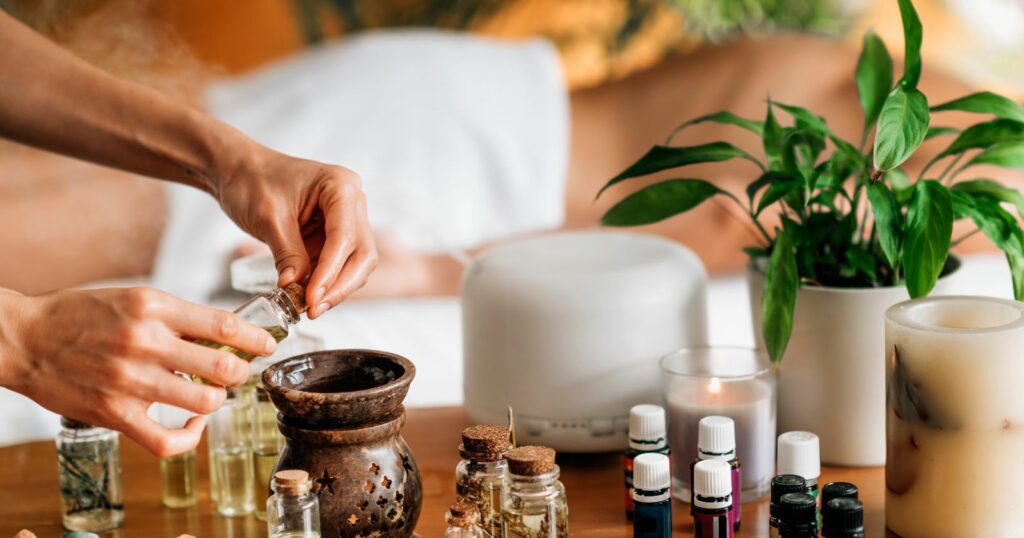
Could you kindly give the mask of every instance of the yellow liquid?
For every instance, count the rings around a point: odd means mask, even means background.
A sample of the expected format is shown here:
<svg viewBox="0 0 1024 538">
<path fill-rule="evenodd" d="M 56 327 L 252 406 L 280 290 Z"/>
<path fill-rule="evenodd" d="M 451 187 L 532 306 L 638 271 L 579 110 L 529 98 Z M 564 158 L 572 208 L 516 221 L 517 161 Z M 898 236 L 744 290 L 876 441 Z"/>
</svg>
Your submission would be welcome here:
<svg viewBox="0 0 1024 538">
<path fill-rule="evenodd" d="M 197 499 L 196 492 L 197 475 L 196 452 L 192 450 L 186 453 L 161 459 L 162 501 L 165 506 L 172 508 L 178 508 L 191 506 L 195 504 Z"/>
<path fill-rule="evenodd" d="M 257 519 L 266 520 L 266 512 L 267 500 L 269 496 L 270 484 L 274 471 L 280 456 L 279 452 L 266 452 L 253 451 L 254 481 L 254 488 L 253 492 L 254 506 L 254 512 Z"/>
<path fill-rule="evenodd" d="M 252 453 L 247 447 L 225 449 L 217 448 L 212 453 L 211 466 L 216 476 L 216 483 L 212 489 L 212 495 L 215 500 L 217 511 L 224 516 L 232 516 L 248 514 L 253 511 L 253 486 L 254 478 L 253 474 Z"/>
<path fill-rule="evenodd" d="M 231 346 L 201 339 L 190 340 L 193 343 L 221 351 L 226 351 L 233 354 L 246 361 L 251 362 L 255 355 L 237 349 Z M 278 342 L 282 342 L 289 334 L 288 327 L 274 326 L 262 327 Z M 209 382 L 199 376 L 191 375 L 190 378 L 193 382 L 204 384 L 209 384 Z"/>
<path fill-rule="evenodd" d="M 275 533 L 269 538 L 320 538 L 321 536 L 320 532 L 290 531 L 283 531 L 285 532 Z"/>
</svg>

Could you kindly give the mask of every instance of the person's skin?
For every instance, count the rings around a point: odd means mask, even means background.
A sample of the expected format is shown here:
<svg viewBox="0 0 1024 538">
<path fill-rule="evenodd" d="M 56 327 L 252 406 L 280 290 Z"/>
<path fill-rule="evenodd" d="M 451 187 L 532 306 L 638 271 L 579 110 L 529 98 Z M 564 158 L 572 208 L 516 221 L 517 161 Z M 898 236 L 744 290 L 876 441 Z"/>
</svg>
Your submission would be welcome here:
<svg viewBox="0 0 1024 538">
<path fill-rule="evenodd" d="M 358 175 L 345 168 L 289 157 L 259 145 L 233 129 L 145 87 L 115 78 L 75 57 L 0 11 L 0 135 L 24 144 L 140 174 L 187 184 L 207 191 L 242 229 L 271 246 L 282 285 L 306 281 L 310 318 L 316 318 L 360 288 L 377 263 L 377 255 Z M 204 420 L 195 417 L 181 430 L 168 430 L 147 417 L 146 411 L 153 401 L 173 404 L 200 414 L 214 411 L 225 398 L 224 388 L 191 384 L 173 374 L 177 371 L 199 375 L 224 386 L 239 385 L 248 378 L 248 364 L 230 353 L 214 351 L 183 339 L 204 338 L 264 356 L 275 350 L 271 335 L 230 313 L 192 304 L 156 291 L 141 289 L 62 291 L 28 297 L 9 289 L 0 293 L 0 385 L 26 395 L 50 410 L 90 423 L 119 430 L 161 457 L 187 450 L 198 444 Z"/>
</svg>

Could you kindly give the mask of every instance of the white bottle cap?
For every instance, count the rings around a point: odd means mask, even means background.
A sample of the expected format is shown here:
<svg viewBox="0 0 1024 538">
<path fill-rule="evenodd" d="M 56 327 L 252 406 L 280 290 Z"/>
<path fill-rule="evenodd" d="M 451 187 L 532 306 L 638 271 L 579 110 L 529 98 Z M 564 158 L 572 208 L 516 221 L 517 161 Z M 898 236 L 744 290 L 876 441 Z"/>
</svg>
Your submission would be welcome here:
<svg viewBox="0 0 1024 538">
<path fill-rule="evenodd" d="M 670 462 L 667 456 L 657 453 L 645 453 L 634 458 L 633 479 L 634 489 L 648 491 L 657 491 L 671 487 Z"/>
<path fill-rule="evenodd" d="M 631 407 L 629 418 L 629 435 L 630 447 L 639 450 L 657 450 L 667 445 L 665 411 L 661 406 L 646 404 Z"/>
<path fill-rule="evenodd" d="M 727 461 L 733 459 L 736 454 L 735 427 L 732 419 L 724 416 L 706 416 L 699 421 L 698 440 L 698 458 L 703 459 L 718 459 Z"/>
<path fill-rule="evenodd" d="M 694 499 L 694 505 L 699 508 L 715 509 L 726 508 L 732 505 L 731 495 L 732 487 L 731 466 L 723 460 L 703 460 L 696 463 L 694 467 L 694 481 L 693 485 Z"/>
<path fill-rule="evenodd" d="M 820 463 L 819 440 L 818 436 L 810 432 L 798 431 L 791 431 L 779 435 L 777 449 L 777 475 L 790 474 L 799 476 L 809 481 L 817 479 L 820 475 Z"/>
</svg>

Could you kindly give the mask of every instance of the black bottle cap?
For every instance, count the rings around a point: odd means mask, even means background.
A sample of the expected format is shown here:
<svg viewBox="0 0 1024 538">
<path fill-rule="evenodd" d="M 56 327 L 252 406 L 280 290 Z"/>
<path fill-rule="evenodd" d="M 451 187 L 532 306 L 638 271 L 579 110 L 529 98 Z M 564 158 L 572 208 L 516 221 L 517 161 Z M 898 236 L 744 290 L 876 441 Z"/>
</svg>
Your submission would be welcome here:
<svg viewBox="0 0 1024 538">
<path fill-rule="evenodd" d="M 821 490 L 821 498 L 823 511 L 827 503 L 833 499 L 840 498 L 847 498 L 858 499 L 859 491 L 856 485 L 848 482 L 832 482 L 825 485 Z"/>
<path fill-rule="evenodd" d="M 786 474 L 773 477 L 771 484 L 771 490 L 769 511 L 771 517 L 778 517 L 778 506 L 780 498 L 787 493 L 801 493 L 805 491 L 806 487 L 806 479 L 797 475 Z"/>
<path fill-rule="evenodd" d="M 786 493 L 780 499 L 778 506 L 778 516 L 782 525 L 794 526 L 811 525 L 816 524 L 817 510 L 816 499 L 805 493 Z"/>
<path fill-rule="evenodd" d="M 863 536 L 863 505 L 860 500 L 849 498 L 837 498 L 829 501 L 822 509 L 822 530 L 823 536 L 830 537 Z"/>
</svg>

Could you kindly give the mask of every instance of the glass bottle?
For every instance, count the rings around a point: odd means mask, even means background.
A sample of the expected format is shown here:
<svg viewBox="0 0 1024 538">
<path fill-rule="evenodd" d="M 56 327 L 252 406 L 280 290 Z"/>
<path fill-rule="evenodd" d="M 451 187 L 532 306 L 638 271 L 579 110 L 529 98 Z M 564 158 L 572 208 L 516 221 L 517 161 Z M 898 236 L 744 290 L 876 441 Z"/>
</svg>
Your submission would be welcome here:
<svg viewBox="0 0 1024 538">
<path fill-rule="evenodd" d="M 693 481 L 693 468 L 699 461 L 711 459 L 724 461 L 729 464 L 731 469 L 732 497 L 735 502 L 742 498 L 741 462 L 736 455 L 735 426 L 734 422 L 730 417 L 712 415 L 701 418 L 698 423 L 698 441 L 697 456 L 691 466 L 691 485 Z M 739 530 L 741 523 L 741 503 L 734 502 L 729 513 L 729 520 L 734 530 Z M 691 499 L 691 510 L 694 503 Z"/>
<path fill-rule="evenodd" d="M 779 538 L 817 538 L 818 534 L 817 523 L 817 505 L 815 497 L 805 493 L 787 493 L 781 497 L 779 504 Z"/>
<path fill-rule="evenodd" d="M 301 313 L 305 312 L 307 308 L 304 298 L 305 289 L 300 285 L 294 283 L 283 288 L 279 288 L 267 293 L 255 295 L 234 311 L 245 321 L 263 328 L 278 342 L 282 341 L 289 335 L 289 326 L 299 322 Z M 216 349 L 230 352 L 245 360 L 250 361 L 254 358 L 252 354 L 238 350 L 230 346 L 206 340 L 196 339 L 195 343 Z M 192 380 L 196 382 L 206 382 L 201 377 L 191 376 Z"/>
<path fill-rule="evenodd" d="M 161 458 L 160 463 L 161 469 L 162 505 L 172 508 L 182 508 L 196 505 L 197 495 L 196 488 L 197 476 L 196 451 L 193 449 L 178 455 Z"/>
<path fill-rule="evenodd" d="M 480 518 L 480 514 L 475 504 L 466 502 L 458 502 L 452 505 L 446 515 L 446 522 L 448 526 L 445 534 L 445 538 L 480 538 L 500 536 L 487 533 L 478 525 Z"/>
<path fill-rule="evenodd" d="M 253 399 L 251 409 L 252 449 L 253 471 L 254 479 L 253 484 L 254 514 L 256 518 L 262 520 L 266 520 L 266 500 L 269 495 L 272 478 L 284 444 L 284 439 L 277 427 L 277 410 L 270 399 L 269 394 L 257 384 L 254 388 Z"/>
<path fill-rule="evenodd" d="M 822 526 L 821 533 L 822 538 L 865 538 L 865 533 L 863 522 L 864 512 L 862 502 L 855 498 L 845 497 L 837 497 L 828 501 L 821 509 Z"/>
<path fill-rule="evenodd" d="M 769 538 L 778 538 L 779 534 L 780 519 L 779 519 L 781 508 L 780 504 L 782 496 L 789 493 L 801 493 L 806 491 L 806 482 L 804 478 L 798 475 L 786 474 L 774 476 L 771 482 L 769 513 Z"/>
<path fill-rule="evenodd" d="M 631 407 L 629 421 L 628 446 L 624 453 L 625 485 L 625 506 L 627 518 L 633 518 L 633 501 L 632 496 L 634 459 L 641 454 L 650 453 L 656 453 L 671 457 L 671 450 L 667 442 L 665 411 L 662 407 L 656 405 L 642 404 Z"/>
<path fill-rule="evenodd" d="M 670 461 L 667 455 L 648 452 L 637 456 L 634 461 L 633 489 L 631 493 L 633 501 L 633 534 L 634 538 L 671 538 L 672 532 L 671 483 Z"/>
<path fill-rule="evenodd" d="M 271 486 L 274 493 L 267 500 L 266 505 L 268 538 L 320 538 L 320 521 L 318 497 L 311 492 L 311 483 L 307 472 L 302 470 L 283 470 L 274 474 Z"/>
<path fill-rule="evenodd" d="M 501 528 L 501 497 L 506 475 L 507 463 L 504 455 L 508 451 L 510 438 L 509 427 L 486 425 L 479 425 L 464 429 L 462 433 L 462 443 L 459 449 L 461 460 L 456 467 L 456 501 L 470 503 L 477 507 L 481 527 L 491 536 L 500 536 Z"/>
<path fill-rule="evenodd" d="M 503 495 L 502 531 L 505 538 L 568 538 L 568 508 L 565 489 L 559 479 L 559 468 L 555 463 L 555 451 L 547 447 L 535 446 L 525 446 L 510 450 L 506 455 L 509 473 Z"/>
<path fill-rule="evenodd" d="M 70 531 L 100 532 L 120 527 L 124 518 L 118 433 L 107 429 L 93 426 L 65 417 L 61 417 L 62 428 L 56 439 L 56 446 L 63 526 Z"/>
<path fill-rule="evenodd" d="M 251 513 L 254 509 L 253 496 L 254 480 L 251 441 L 251 407 L 253 396 L 253 385 L 247 384 L 237 388 L 227 388 L 227 397 L 222 407 L 209 416 L 207 431 L 210 454 L 211 496 L 219 513 L 225 516 L 237 516 Z"/>
</svg>

